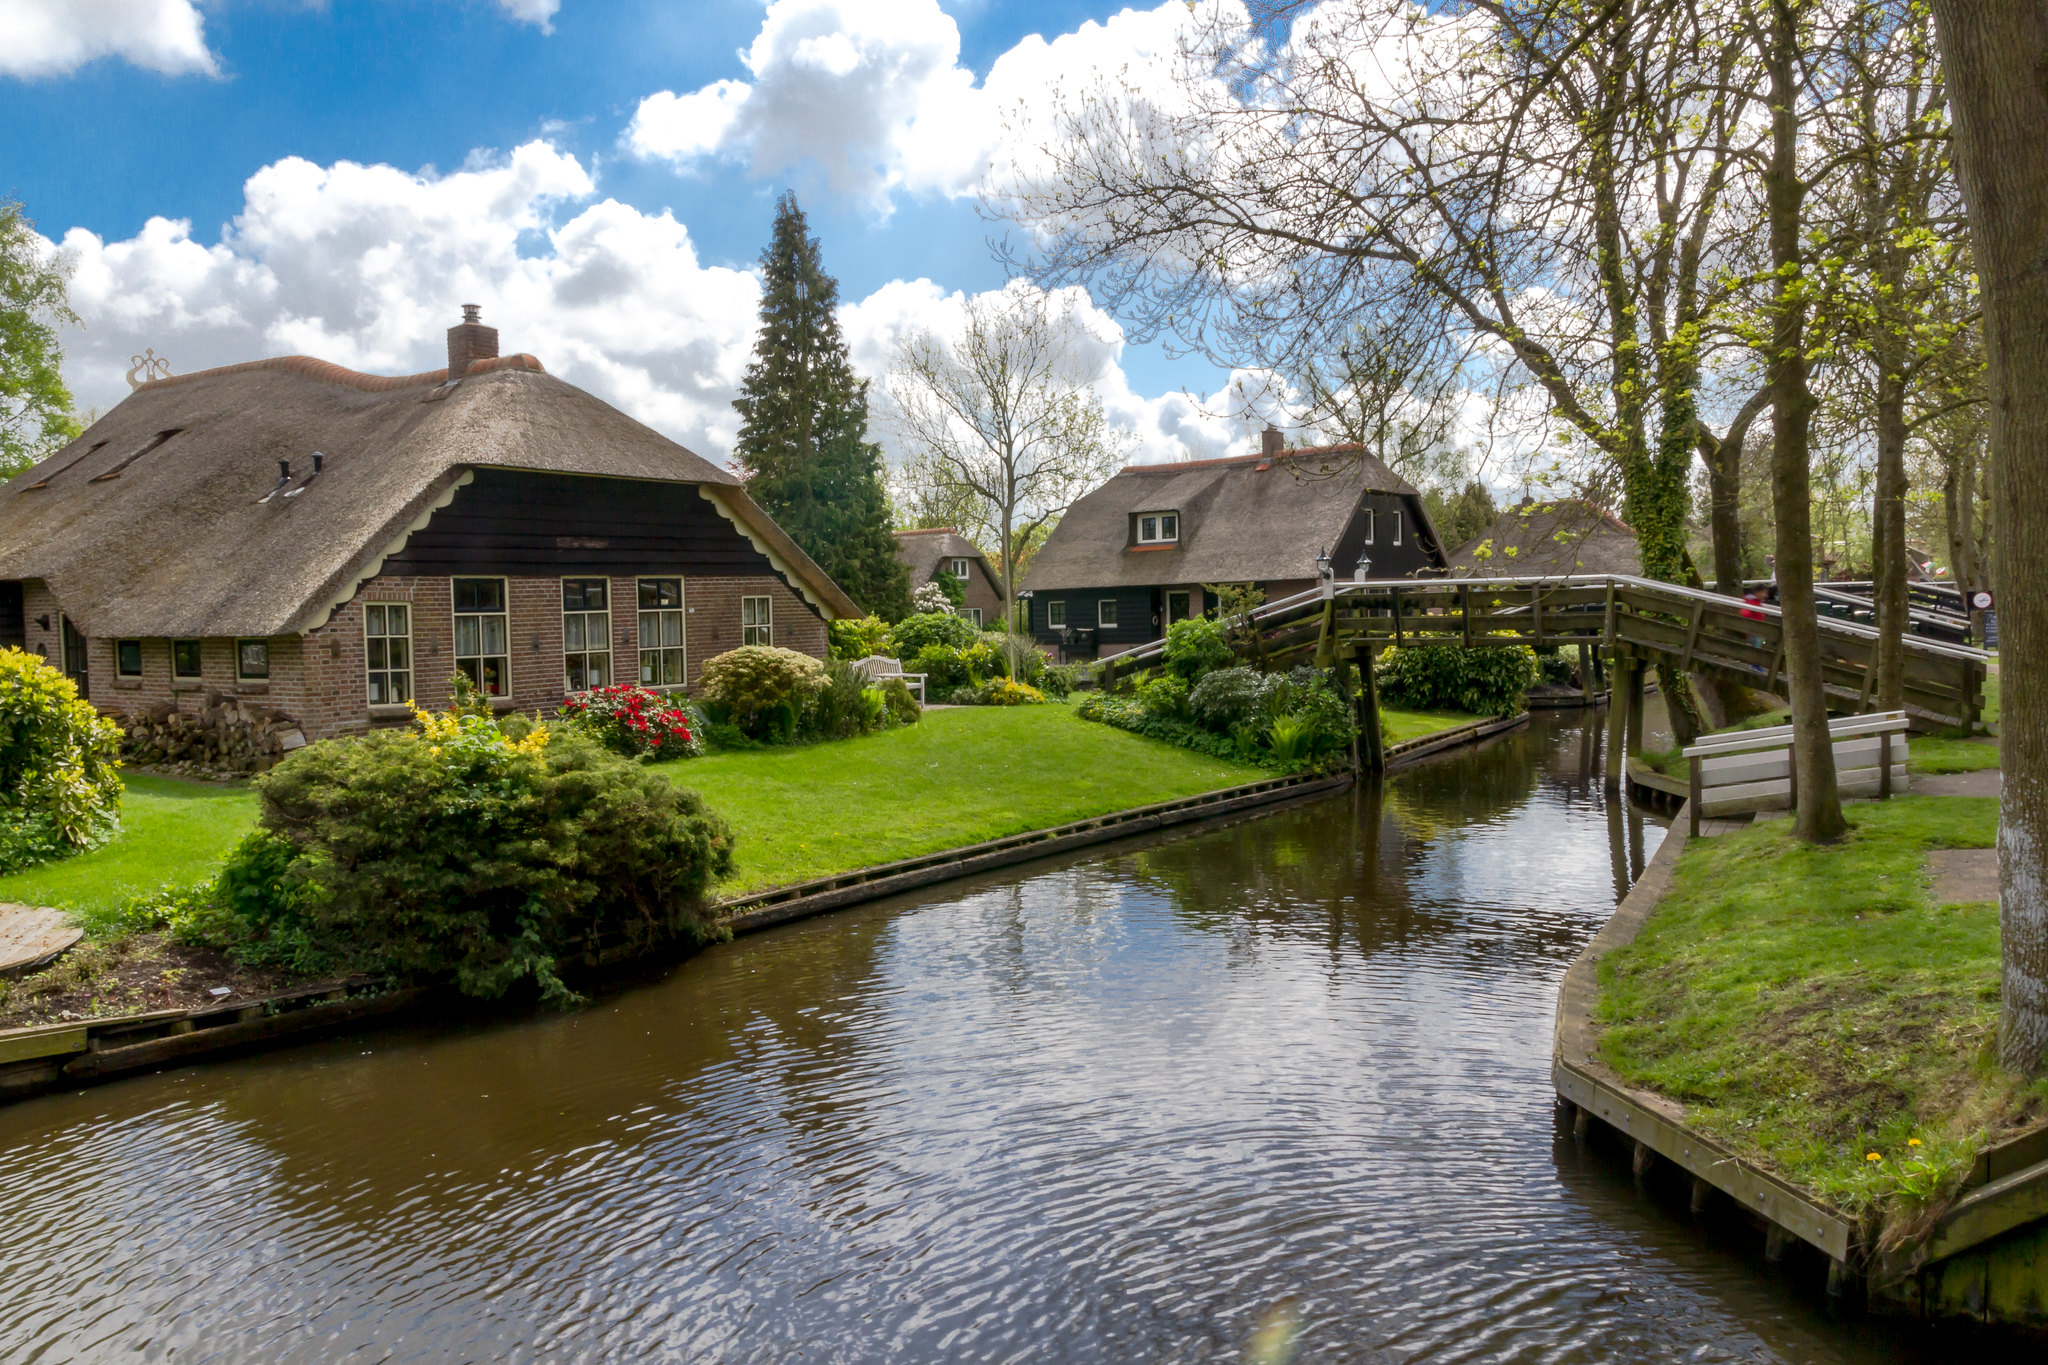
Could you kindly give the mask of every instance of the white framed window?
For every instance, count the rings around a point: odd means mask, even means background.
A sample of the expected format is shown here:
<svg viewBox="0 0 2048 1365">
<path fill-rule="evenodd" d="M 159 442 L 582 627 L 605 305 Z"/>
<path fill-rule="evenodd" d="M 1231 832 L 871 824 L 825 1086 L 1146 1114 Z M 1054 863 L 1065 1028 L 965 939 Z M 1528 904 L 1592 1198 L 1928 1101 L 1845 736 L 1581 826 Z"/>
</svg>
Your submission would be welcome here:
<svg viewBox="0 0 2048 1365">
<path fill-rule="evenodd" d="M 172 644 L 173 676 L 179 679 L 197 679 L 203 676 L 202 642 L 198 640 L 174 640 Z"/>
<path fill-rule="evenodd" d="M 969 578 L 970 562 L 967 558 L 952 558 L 947 561 L 947 572 L 964 583 Z"/>
<path fill-rule="evenodd" d="M 772 599 L 766 595 L 741 598 L 742 645 L 772 645 Z"/>
<path fill-rule="evenodd" d="M 982 613 L 980 608 L 972 607 L 955 608 L 955 614 L 964 619 L 970 621 L 978 631 L 982 624 Z"/>
<path fill-rule="evenodd" d="M 1402 514 L 1400 510 L 1395 510 L 1390 513 L 1391 519 L 1391 544 L 1398 546 L 1402 544 Z"/>
<path fill-rule="evenodd" d="M 1175 543 L 1178 539 L 1178 513 L 1171 511 L 1139 513 L 1137 517 L 1137 540 L 1140 545 Z"/>
<path fill-rule="evenodd" d="M 456 578 L 452 580 L 455 668 L 469 677 L 485 695 L 509 696 L 509 635 L 506 582 L 504 578 Z"/>
<path fill-rule="evenodd" d="M 640 578 L 637 585 L 639 664 L 639 682 L 646 686 L 682 685 L 686 679 L 686 642 L 682 578 Z"/>
<path fill-rule="evenodd" d="M 1117 624 L 1117 602 L 1114 598 L 1098 600 L 1098 627 L 1103 628 L 1114 628 Z"/>
<path fill-rule="evenodd" d="M 270 673 L 270 665 L 267 639 L 239 639 L 236 644 L 236 668 L 238 681 L 267 681 Z"/>
<path fill-rule="evenodd" d="M 364 618 L 367 697 L 369 705 L 402 705 L 412 700 L 412 658 L 409 604 L 401 603 L 367 603 Z"/>
<path fill-rule="evenodd" d="M 611 684 L 611 640 L 608 580 L 602 577 L 561 579 L 565 691 L 574 693 Z"/>
<path fill-rule="evenodd" d="M 1373 508 L 1368 507 L 1363 510 L 1363 544 L 1368 545 L 1374 544 L 1376 514 Z"/>
<path fill-rule="evenodd" d="M 1062 600 L 1050 600 L 1047 604 L 1047 618 L 1048 626 L 1054 628 L 1066 626 L 1066 603 Z"/>
<path fill-rule="evenodd" d="M 142 641 L 138 639 L 124 639 L 115 641 L 116 676 L 124 678 L 140 678 L 143 672 L 142 659 Z"/>
</svg>

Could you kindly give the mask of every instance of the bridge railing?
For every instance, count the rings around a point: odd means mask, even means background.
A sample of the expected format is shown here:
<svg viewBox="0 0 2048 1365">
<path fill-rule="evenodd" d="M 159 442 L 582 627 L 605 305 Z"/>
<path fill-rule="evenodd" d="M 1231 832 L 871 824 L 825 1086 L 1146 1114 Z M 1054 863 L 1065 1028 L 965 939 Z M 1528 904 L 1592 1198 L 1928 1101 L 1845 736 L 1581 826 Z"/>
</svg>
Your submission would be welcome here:
<svg viewBox="0 0 2048 1365">
<path fill-rule="evenodd" d="M 1259 652 L 1270 667 L 1300 661 L 1324 649 L 1414 643 L 1592 645 L 1685 669 L 1706 668 L 1774 693 L 1787 687 L 1780 608 L 1626 574 L 1564 576 L 1341 582 L 1263 605 L 1249 613 Z M 1957 726 L 1974 722 L 1989 655 L 1964 645 L 1909 634 L 1904 641 L 1905 706 L 1924 720 Z M 1874 690 L 1878 631 L 1859 623 L 1822 616 L 1820 622 L 1823 686 L 1835 706 L 1867 710 Z M 1162 659 L 1163 639 L 1104 657 L 1112 675 Z"/>
</svg>

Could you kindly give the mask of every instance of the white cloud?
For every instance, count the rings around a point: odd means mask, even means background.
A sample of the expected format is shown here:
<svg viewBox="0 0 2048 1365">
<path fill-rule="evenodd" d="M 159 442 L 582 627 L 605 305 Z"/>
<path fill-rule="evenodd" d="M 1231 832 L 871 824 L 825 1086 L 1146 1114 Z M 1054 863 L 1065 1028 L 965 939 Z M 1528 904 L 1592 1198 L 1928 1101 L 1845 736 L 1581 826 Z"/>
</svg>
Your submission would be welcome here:
<svg viewBox="0 0 2048 1365">
<path fill-rule="evenodd" d="M 73 260 L 72 302 L 86 326 L 67 340 L 67 375 L 81 404 L 105 406 L 125 395 L 129 358 L 149 345 L 180 372 L 278 354 L 304 353 L 375 373 L 433 370 L 444 363 L 443 335 L 463 301 L 480 302 L 508 351 L 532 351 L 547 367 L 716 459 L 728 448 L 737 424 L 730 403 L 752 342 L 759 287 L 752 272 L 702 264 L 683 224 L 606 199 L 593 202 L 595 184 L 578 160 L 542 141 L 441 176 L 342 162 L 326 168 L 293 157 L 262 168 L 245 185 L 245 208 L 216 245 L 194 241 L 189 224 L 155 217 L 134 238 L 110 243 L 76 228 L 60 244 Z M 554 218 L 577 203 L 583 207 L 558 225 Z"/>
<path fill-rule="evenodd" d="M 498 0 L 499 5 L 513 19 L 538 26 L 545 33 L 552 33 L 551 19 L 560 9 L 561 0 Z"/>
<path fill-rule="evenodd" d="M 959 62 L 959 29 L 934 0 L 773 0 L 755 40 L 741 56 L 752 80 L 724 79 L 690 93 L 660 92 L 643 99 L 623 140 L 635 155 L 688 167 L 712 155 L 742 163 L 758 178 L 808 165 L 823 171 L 830 189 L 885 210 L 896 191 L 955 197 L 972 194 L 990 162 L 1023 156 L 1037 133 L 1031 117 L 1062 82 L 1084 82 L 1109 72 L 1134 92 L 1166 92 L 1175 36 L 1191 20 L 1187 5 L 1174 0 L 1152 11 L 1127 10 L 1051 40 L 1030 35 L 996 60 L 982 85 Z"/>
<path fill-rule="evenodd" d="M 60 76 L 101 57 L 119 57 L 141 67 L 170 75 L 219 73 L 217 58 L 206 46 L 202 18 L 194 0 L 8 0 L 0 6 L 0 74 L 22 77 Z"/>
</svg>

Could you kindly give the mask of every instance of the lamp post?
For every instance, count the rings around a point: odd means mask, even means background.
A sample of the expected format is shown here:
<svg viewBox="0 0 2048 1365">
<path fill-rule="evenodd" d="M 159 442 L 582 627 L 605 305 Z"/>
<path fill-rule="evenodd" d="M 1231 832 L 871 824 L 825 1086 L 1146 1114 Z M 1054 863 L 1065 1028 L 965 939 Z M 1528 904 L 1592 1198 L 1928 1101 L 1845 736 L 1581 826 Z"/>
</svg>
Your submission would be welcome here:
<svg viewBox="0 0 2048 1365">
<path fill-rule="evenodd" d="M 1328 551 L 1326 547 L 1319 552 L 1315 561 L 1320 589 L 1324 598 L 1328 600 L 1334 597 L 1334 579 L 1332 569 L 1332 562 Z"/>
</svg>

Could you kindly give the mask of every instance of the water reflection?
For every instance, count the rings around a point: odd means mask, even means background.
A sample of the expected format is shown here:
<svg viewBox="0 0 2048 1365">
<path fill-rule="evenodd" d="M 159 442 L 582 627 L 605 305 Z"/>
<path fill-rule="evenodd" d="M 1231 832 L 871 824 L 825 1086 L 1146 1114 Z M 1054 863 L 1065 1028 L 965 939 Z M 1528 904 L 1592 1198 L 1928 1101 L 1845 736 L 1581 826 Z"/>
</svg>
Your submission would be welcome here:
<svg viewBox="0 0 2048 1365">
<path fill-rule="evenodd" d="M 1376 787 L 1193 836 L 1117 848 L 741 940 L 575 1015 L 387 1031 L 0 1110 L 0 1356 L 291 1361 L 335 1358 L 845 1360 L 1233 1359 L 1260 1324 L 1299 1322 L 1304 1360 L 1869 1360 L 1911 1357 L 1912 1345 L 1882 1326 L 1843 1331 L 1728 1245 L 1636 1196 L 1618 1165 L 1556 1141 L 1546 1072 L 1555 981 L 1662 835 L 1658 822 L 1604 800 L 1596 744 L 1569 713 Z"/>
</svg>

